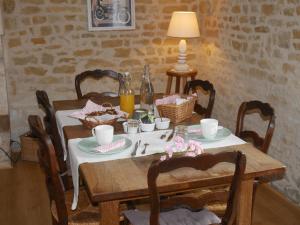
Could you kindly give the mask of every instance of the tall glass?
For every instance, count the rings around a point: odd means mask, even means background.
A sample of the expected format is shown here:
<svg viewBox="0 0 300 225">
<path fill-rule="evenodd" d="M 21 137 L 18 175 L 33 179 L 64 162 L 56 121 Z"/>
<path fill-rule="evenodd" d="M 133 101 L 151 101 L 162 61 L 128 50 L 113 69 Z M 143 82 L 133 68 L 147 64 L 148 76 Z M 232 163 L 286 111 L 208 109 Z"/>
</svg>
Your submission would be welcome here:
<svg viewBox="0 0 300 225">
<path fill-rule="evenodd" d="M 131 85 L 131 78 L 129 72 L 125 72 L 123 76 L 123 82 L 120 87 L 120 109 L 125 112 L 126 112 L 130 115 L 128 116 L 131 117 L 134 110 L 135 102 L 134 91 Z"/>
</svg>

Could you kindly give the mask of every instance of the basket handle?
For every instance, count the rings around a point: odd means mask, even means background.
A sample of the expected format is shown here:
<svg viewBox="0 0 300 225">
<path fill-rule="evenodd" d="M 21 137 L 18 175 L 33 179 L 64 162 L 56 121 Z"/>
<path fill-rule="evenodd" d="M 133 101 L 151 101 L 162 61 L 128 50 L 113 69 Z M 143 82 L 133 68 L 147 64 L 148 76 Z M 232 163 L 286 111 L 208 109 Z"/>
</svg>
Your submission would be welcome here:
<svg viewBox="0 0 300 225">
<path fill-rule="evenodd" d="M 100 106 L 105 107 L 110 107 L 110 109 L 113 109 L 113 105 L 112 104 L 108 102 L 105 102 Z"/>
</svg>

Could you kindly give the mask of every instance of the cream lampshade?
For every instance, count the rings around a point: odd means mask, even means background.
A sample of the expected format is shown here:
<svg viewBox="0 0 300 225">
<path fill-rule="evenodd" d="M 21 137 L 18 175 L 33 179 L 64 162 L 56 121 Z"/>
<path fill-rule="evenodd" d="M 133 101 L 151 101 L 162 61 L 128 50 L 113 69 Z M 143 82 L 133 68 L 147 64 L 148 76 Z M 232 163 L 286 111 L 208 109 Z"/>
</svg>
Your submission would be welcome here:
<svg viewBox="0 0 300 225">
<path fill-rule="evenodd" d="M 189 67 L 186 63 L 186 51 L 187 47 L 186 40 L 183 38 L 192 38 L 199 37 L 200 35 L 198 23 L 196 13 L 194 12 L 176 11 L 174 12 L 173 12 L 169 26 L 167 35 L 171 37 L 173 37 L 182 38 L 180 42 L 179 43 L 179 52 L 178 61 L 176 65 L 174 67 L 176 71 L 188 71 Z"/>
</svg>

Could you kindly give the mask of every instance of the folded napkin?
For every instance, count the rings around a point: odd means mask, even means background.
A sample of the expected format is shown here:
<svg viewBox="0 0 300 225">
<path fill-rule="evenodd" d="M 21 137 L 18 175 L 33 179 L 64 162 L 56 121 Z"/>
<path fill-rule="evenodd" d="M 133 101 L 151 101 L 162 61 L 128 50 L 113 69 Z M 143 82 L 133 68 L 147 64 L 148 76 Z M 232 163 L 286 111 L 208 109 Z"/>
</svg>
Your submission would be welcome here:
<svg viewBox="0 0 300 225">
<path fill-rule="evenodd" d="M 161 99 L 157 99 L 155 102 L 155 103 L 157 106 L 160 105 L 169 104 L 173 104 L 180 105 L 190 100 L 194 97 L 198 95 L 195 93 L 190 96 L 185 97 L 187 98 L 182 98 L 181 96 L 176 94 L 177 95 L 173 95 L 165 97 Z"/>
<path fill-rule="evenodd" d="M 188 132 L 189 133 L 202 133 L 201 129 L 200 128 L 196 129 L 197 128 L 193 129 L 189 129 Z"/>
<path fill-rule="evenodd" d="M 74 112 L 68 116 L 78 119 L 80 119 L 84 120 L 86 118 L 87 114 L 89 114 L 93 112 L 104 111 L 111 108 L 112 107 L 105 107 L 101 105 L 99 105 L 95 103 L 90 100 L 88 100 L 84 108 L 83 108 L 79 111 Z M 120 110 L 119 107 L 114 107 L 115 111 L 116 111 L 117 115 L 105 114 L 106 115 L 97 116 L 92 117 L 97 120 L 108 120 L 123 117 L 127 117 L 128 114 L 127 113 Z"/>
<path fill-rule="evenodd" d="M 125 139 L 120 139 L 118 140 L 113 142 L 109 144 L 96 147 L 94 150 L 99 151 L 97 152 L 105 153 L 116 149 L 124 146 L 126 142 L 125 143 Z"/>
</svg>

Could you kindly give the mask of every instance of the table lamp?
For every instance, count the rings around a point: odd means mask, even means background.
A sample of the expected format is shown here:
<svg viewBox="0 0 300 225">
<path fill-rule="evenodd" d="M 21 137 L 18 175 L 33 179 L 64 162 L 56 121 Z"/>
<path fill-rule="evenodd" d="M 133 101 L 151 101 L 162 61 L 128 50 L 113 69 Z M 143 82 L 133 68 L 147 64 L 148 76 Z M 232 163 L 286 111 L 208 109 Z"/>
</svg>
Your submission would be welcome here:
<svg viewBox="0 0 300 225">
<path fill-rule="evenodd" d="M 192 38 L 199 37 L 200 35 L 198 24 L 197 17 L 195 12 L 175 11 L 172 15 L 167 34 L 168 36 L 173 37 L 182 38 L 179 43 L 179 52 L 178 61 L 174 68 L 176 71 L 180 71 L 184 72 L 189 70 L 189 66 L 186 63 L 186 51 L 187 47 L 186 40 L 183 38 Z"/>
</svg>

